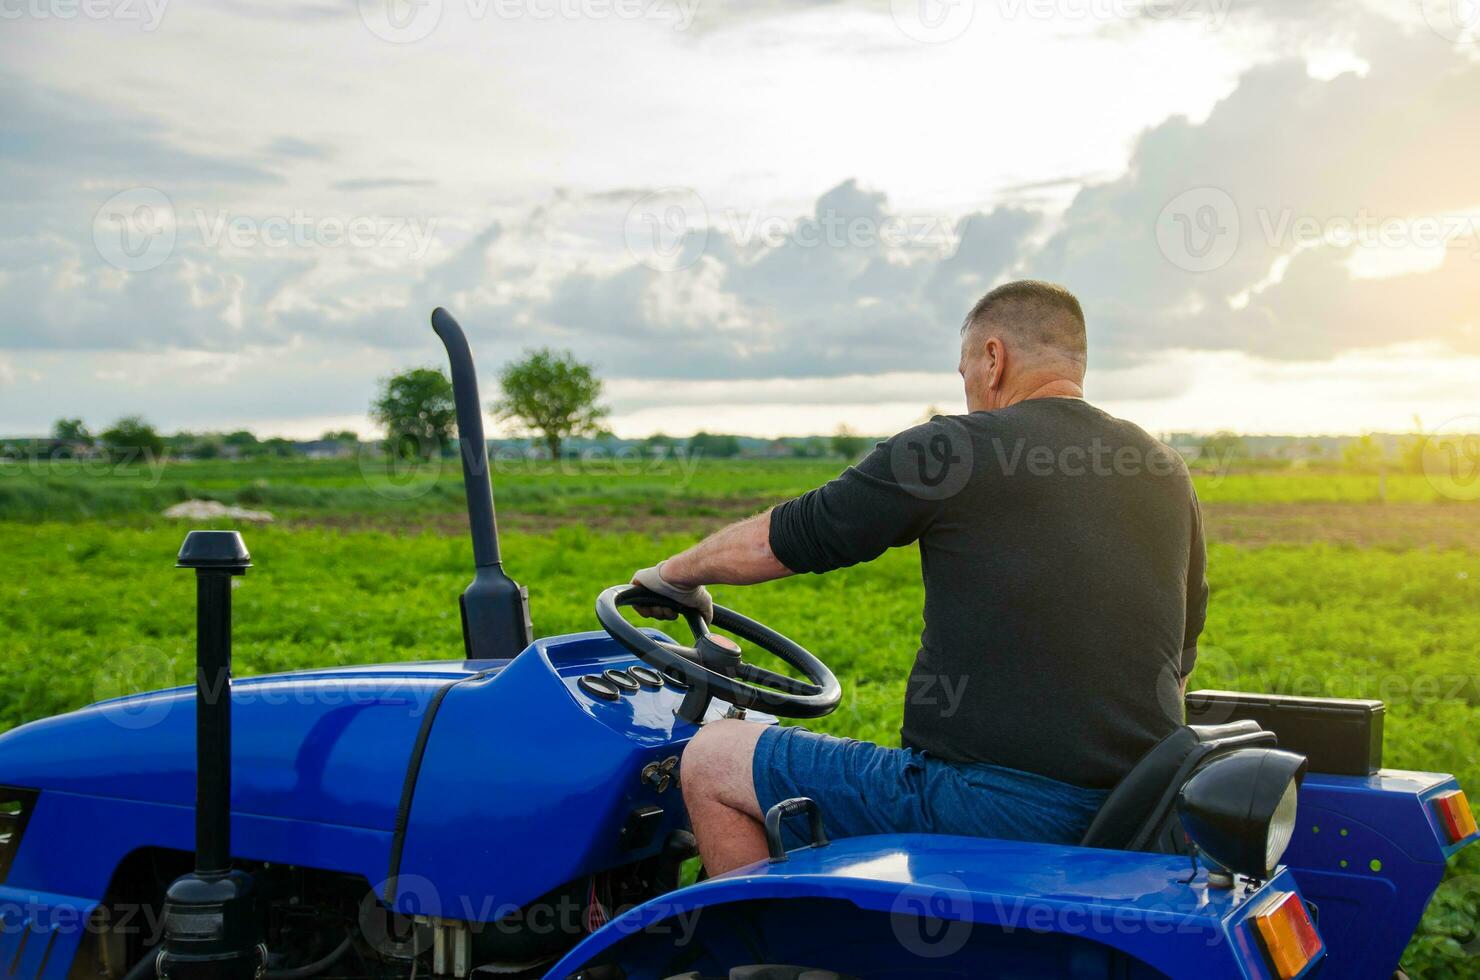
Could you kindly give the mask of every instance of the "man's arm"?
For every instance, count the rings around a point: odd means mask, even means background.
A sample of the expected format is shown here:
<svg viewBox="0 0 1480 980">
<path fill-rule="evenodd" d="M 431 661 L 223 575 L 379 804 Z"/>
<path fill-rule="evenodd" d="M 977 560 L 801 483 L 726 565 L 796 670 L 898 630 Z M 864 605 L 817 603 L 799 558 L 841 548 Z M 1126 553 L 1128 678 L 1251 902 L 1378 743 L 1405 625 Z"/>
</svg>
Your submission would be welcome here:
<svg viewBox="0 0 1480 980">
<path fill-rule="evenodd" d="M 659 565 L 638 571 L 633 582 L 688 606 L 712 610 L 712 601 L 703 587 L 710 584 L 744 585 L 765 582 L 803 572 L 819 573 L 873 559 L 888 549 L 918 540 L 940 509 L 943 497 L 930 488 L 901 482 L 893 464 L 892 448 L 898 439 L 912 440 L 924 445 L 941 435 L 961 437 L 941 418 L 909 430 L 880 445 L 863 460 L 823 486 L 724 529 Z M 671 619 L 671 613 L 637 607 L 642 614 Z"/>
<path fill-rule="evenodd" d="M 634 584 L 699 610 L 706 620 L 713 620 L 713 602 L 705 586 L 709 584 L 756 584 L 794 574 L 773 553 L 770 542 L 771 509 L 763 513 L 724 528 L 684 551 L 652 567 L 639 570 L 633 577 Z M 670 609 L 637 605 L 638 614 L 659 619 L 674 619 L 678 614 Z"/>
<path fill-rule="evenodd" d="M 662 563 L 662 576 L 668 583 L 679 588 L 691 588 L 713 584 L 740 585 L 756 584 L 789 576 L 794 573 L 777 559 L 771 548 L 770 537 L 771 508 L 762 513 L 724 528 Z"/>
</svg>

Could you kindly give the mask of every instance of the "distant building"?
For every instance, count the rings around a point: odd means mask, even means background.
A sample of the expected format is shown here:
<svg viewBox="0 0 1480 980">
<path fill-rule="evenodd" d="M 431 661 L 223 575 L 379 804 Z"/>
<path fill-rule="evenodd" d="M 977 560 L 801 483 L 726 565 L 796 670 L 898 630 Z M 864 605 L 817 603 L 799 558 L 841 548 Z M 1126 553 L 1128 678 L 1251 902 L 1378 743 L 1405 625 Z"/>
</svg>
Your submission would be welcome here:
<svg viewBox="0 0 1480 980">
<path fill-rule="evenodd" d="M 62 440 L 46 437 L 9 437 L 0 439 L 0 458 L 15 460 L 20 459 L 82 459 L 91 458 L 101 455 L 101 449 L 96 445 L 74 440 Z"/>
<path fill-rule="evenodd" d="M 351 443 L 332 440 L 315 440 L 304 442 L 296 442 L 292 444 L 294 453 L 310 459 L 340 459 L 353 457 L 355 450 Z"/>
</svg>

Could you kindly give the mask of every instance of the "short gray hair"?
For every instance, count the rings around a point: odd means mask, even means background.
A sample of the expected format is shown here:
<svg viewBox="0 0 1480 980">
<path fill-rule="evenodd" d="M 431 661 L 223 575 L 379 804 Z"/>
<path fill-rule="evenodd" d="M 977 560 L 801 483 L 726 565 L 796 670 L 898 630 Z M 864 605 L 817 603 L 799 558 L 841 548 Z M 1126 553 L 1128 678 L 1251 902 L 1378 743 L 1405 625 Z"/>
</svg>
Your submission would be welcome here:
<svg viewBox="0 0 1480 980">
<path fill-rule="evenodd" d="M 1073 293 L 1061 285 L 1035 280 L 1019 280 L 996 287 L 983 296 L 966 316 L 961 329 L 962 336 L 990 328 L 1030 349 L 1072 360 L 1083 366 L 1087 357 L 1086 325 L 1081 305 Z"/>
</svg>

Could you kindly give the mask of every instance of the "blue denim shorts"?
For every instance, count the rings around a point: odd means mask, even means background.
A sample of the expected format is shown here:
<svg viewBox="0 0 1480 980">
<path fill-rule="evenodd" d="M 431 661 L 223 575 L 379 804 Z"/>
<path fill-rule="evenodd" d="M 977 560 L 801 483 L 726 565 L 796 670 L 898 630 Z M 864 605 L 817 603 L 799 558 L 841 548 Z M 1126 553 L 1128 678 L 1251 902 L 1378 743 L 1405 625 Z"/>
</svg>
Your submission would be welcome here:
<svg viewBox="0 0 1480 980">
<path fill-rule="evenodd" d="M 946 762 L 914 750 L 884 748 L 870 743 L 818 734 L 796 727 L 769 726 L 760 736 L 753 759 L 753 779 L 762 814 L 782 800 L 801 796 L 813 798 L 821 807 L 826 833 L 833 838 L 893 833 L 916 833 L 973 836 L 1057 843 L 1077 843 L 1105 799 L 1108 791 L 1082 788 L 1039 775 L 987 764 Z M 804 844 L 805 820 L 787 821 L 783 839 L 789 849 Z"/>
</svg>

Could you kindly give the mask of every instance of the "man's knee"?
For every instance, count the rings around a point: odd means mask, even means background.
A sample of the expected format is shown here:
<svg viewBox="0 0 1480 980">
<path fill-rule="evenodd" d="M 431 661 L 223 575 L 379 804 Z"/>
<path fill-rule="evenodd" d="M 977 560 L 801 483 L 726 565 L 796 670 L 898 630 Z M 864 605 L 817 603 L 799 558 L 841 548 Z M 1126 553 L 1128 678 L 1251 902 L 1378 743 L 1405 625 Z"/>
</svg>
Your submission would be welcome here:
<svg viewBox="0 0 1480 980">
<path fill-rule="evenodd" d="M 721 719 L 704 724 L 688 744 L 681 759 L 680 778 L 686 800 L 713 800 L 735 808 L 749 810 L 755 808 L 752 769 L 755 748 L 764 726 L 736 719 Z"/>
</svg>

